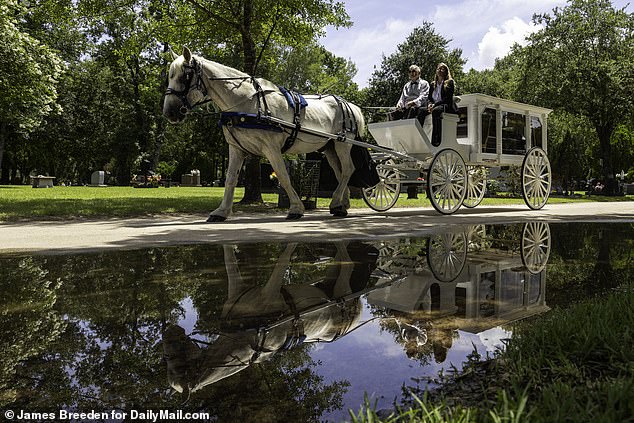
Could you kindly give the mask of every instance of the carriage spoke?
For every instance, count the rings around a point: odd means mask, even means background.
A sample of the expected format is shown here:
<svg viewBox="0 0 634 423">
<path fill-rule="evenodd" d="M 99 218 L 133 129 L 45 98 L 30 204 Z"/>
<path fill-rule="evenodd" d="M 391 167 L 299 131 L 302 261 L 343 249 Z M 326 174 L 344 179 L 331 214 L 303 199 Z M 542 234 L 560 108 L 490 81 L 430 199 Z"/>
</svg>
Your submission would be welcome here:
<svg viewBox="0 0 634 423">
<path fill-rule="evenodd" d="M 446 149 L 439 152 L 433 159 L 428 172 L 428 197 L 435 209 L 444 214 L 450 214 L 456 211 L 461 205 L 467 191 L 465 166 L 461 156 L 455 151 L 451 149 Z"/>
<path fill-rule="evenodd" d="M 531 273 L 536 274 L 540 272 L 545 268 L 550 252 L 550 231 L 548 223 L 542 222 L 531 222 L 524 225 L 521 246 L 521 252 L 523 264 Z"/>
<path fill-rule="evenodd" d="M 427 255 L 430 268 L 435 278 L 442 282 L 449 282 L 454 280 L 458 277 L 465 265 L 466 261 L 467 248 L 466 235 L 463 233 L 447 233 L 430 238 L 428 242 Z"/>
<path fill-rule="evenodd" d="M 486 189 L 486 172 L 482 166 L 467 166 L 467 192 L 463 204 L 467 207 L 471 208 L 477 206 L 483 200 Z"/>
<path fill-rule="evenodd" d="M 525 156 L 522 166 L 522 193 L 526 204 L 532 209 L 541 209 L 546 203 L 550 194 L 551 184 L 551 172 L 548 158 L 543 150 L 538 147 L 533 147 Z"/>
<path fill-rule="evenodd" d="M 368 206 L 377 211 L 387 211 L 397 202 L 400 192 L 400 176 L 399 171 L 395 168 L 396 164 L 393 159 L 389 159 L 382 162 L 377 163 L 377 170 L 380 180 L 378 184 L 373 187 L 363 189 L 362 192 L 364 201 Z"/>
</svg>

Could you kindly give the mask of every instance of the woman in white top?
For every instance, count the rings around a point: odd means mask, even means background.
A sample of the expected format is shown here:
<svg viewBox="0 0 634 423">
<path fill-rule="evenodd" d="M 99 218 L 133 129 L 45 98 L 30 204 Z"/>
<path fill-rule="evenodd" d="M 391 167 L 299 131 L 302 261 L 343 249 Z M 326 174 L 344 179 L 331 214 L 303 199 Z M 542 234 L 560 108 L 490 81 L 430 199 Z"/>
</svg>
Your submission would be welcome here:
<svg viewBox="0 0 634 423">
<path fill-rule="evenodd" d="M 432 132 L 432 145 L 436 146 L 440 145 L 442 138 L 441 129 L 442 124 L 441 119 L 442 113 L 457 113 L 457 107 L 454 100 L 455 83 L 447 66 L 445 63 L 441 63 L 437 66 L 435 79 L 431 84 L 428 96 L 428 101 L 427 112 L 432 114 L 433 129 Z"/>
</svg>

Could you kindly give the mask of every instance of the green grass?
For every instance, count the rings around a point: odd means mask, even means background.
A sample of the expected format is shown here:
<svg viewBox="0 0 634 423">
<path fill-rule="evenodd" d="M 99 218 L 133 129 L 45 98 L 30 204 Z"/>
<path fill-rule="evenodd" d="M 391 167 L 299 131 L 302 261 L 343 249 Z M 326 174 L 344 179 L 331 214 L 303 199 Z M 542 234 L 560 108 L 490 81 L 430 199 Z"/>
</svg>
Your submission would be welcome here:
<svg viewBox="0 0 634 423">
<path fill-rule="evenodd" d="M 528 324 L 521 324 L 515 329 L 506 349 L 493 360 L 468 364 L 462 373 L 445 379 L 445 387 L 431 399 L 425 393 L 420 400 L 415 397 L 413 405 L 388 417 L 380 418 L 368 401 L 357 414 L 351 413 L 352 421 L 357 422 L 555 422 L 634 422 L 634 287 L 630 284 L 603 299 L 597 298 L 578 304 L 568 309 L 557 309 Z"/>
<path fill-rule="evenodd" d="M 33 189 L 29 186 L 0 186 L 0 221 L 8 221 L 24 219 L 54 219 L 88 217 L 131 217 L 136 216 L 185 213 L 204 214 L 213 210 L 220 204 L 225 188 L 179 187 L 150 189 L 126 187 L 61 187 Z M 252 206 L 234 205 L 234 211 L 266 212 L 275 209 L 277 202 L 277 194 L 263 194 L 264 204 Z M 584 196 L 577 198 L 552 197 L 548 202 L 557 203 L 595 201 L 631 201 L 633 196 L 623 197 Z M 407 194 L 402 194 L 394 207 L 432 207 L 424 194 L 419 194 L 418 199 L 407 199 Z M 493 205 L 524 204 L 521 198 L 485 198 L 482 205 Z M 362 199 L 351 199 L 352 208 L 368 207 Z M 320 198 L 317 203 L 319 208 L 327 208 L 330 198 Z M 239 201 L 243 194 L 243 188 L 237 188 L 234 201 Z"/>
</svg>

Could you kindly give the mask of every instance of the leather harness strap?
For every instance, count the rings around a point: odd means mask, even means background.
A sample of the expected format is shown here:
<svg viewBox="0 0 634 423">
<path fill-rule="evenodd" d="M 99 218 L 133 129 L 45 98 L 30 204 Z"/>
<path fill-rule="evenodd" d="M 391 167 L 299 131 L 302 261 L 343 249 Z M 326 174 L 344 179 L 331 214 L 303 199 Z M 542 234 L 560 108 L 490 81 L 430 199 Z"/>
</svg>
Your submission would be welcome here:
<svg viewBox="0 0 634 423">
<path fill-rule="evenodd" d="M 290 135 L 286 139 L 281 151 L 283 153 L 290 149 L 294 144 L 301 129 L 301 119 L 300 115 L 302 106 L 300 97 L 298 93 L 290 91 L 289 93 L 292 97 L 294 106 L 294 111 L 293 122 L 295 126 L 291 131 Z"/>
</svg>

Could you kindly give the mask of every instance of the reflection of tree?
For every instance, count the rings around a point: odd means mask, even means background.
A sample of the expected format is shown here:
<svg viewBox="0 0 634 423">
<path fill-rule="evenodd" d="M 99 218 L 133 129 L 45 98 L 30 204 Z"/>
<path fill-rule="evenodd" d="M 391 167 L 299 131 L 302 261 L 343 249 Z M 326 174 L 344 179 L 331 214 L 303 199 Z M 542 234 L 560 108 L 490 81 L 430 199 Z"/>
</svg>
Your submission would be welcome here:
<svg viewBox="0 0 634 423">
<path fill-rule="evenodd" d="M 633 265 L 632 251 L 634 251 L 634 229 L 631 225 L 597 224 L 588 224 L 577 223 L 554 225 L 552 235 L 553 247 L 548 266 L 549 292 L 549 298 L 548 302 L 552 305 L 558 304 L 565 305 L 593 296 L 598 295 L 631 280 Z"/>
<path fill-rule="evenodd" d="M 402 346 L 408 358 L 419 361 L 421 365 L 431 364 L 432 359 L 437 363 L 443 363 L 446 359 L 447 353 L 453 344 L 453 340 L 456 335 L 456 328 L 451 318 L 444 318 L 436 319 L 428 313 L 419 312 L 405 313 L 377 308 L 373 309 L 374 314 L 381 317 L 380 325 L 382 329 L 392 334 L 396 343 Z"/>
<path fill-rule="evenodd" d="M 45 260 L 36 260 L 32 258 L 0 258 L 0 292 L 2 292 L 2 301 L 0 305 L 0 406 L 5 407 L 29 390 L 35 391 L 40 381 L 30 375 L 25 362 L 47 351 L 64 330 L 65 325 L 60 314 L 54 310 L 59 282 L 44 269 Z"/>
<path fill-rule="evenodd" d="M 66 315 L 65 330 L 49 330 L 47 334 L 56 342 L 31 342 L 32 351 L 47 351 L 47 353 L 33 358 L 24 366 L 19 380 L 25 381 L 16 403 L 46 409 L 64 404 L 79 409 L 123 407 L 139 404 L 165 405 L 170 403 L 162 364 L 162 353 L 159 345 L 162 329 L 166 322 L 173 321 L 182 314 L 179 304 L 189 290 L 201 283 L 200 275 L 210 271 L 205 248 L 184 247 L 180 248 L 82 255 L 68 257 L 54 256 L 42 260 L 41 269 L 32 270 L 46 275 L 47 280 L 59 281 L 54 304 L 56 315 Z M 22 275 L 27 267 L 17 262 L 2 266 L 2 280 L 26 290 L 40 280 Z M 21 341 L 12 341 L 11 337 L 28 341 L 31 332 L 37 335 L 37 331 L 21 331 L 4 324 L 3 329 L 11 334 L 2 336 L 19 346 Z M 44 306 L 46 301 L 36 301 L 48 291 L 44 289 L 32 289 L 15 304 L 28 304 L 30 298 Z M 9 315 L 11 324 L 21 321 Z M 45 320 L 52 324 L 56 320 L 51 317 Z M 13 362 L 6 367 L 19 368 Z M 15 354 L 16 360 L 21 359 L 20 354 Z M 2 375 L 12 375 L 8 370 Z M 175 397 L 174 404 L 181 399 Z"/>
<path fill-rule="evenodd" d="M 342 397 L 350 383 L 338 380 L 327 385 L 315 371 L 317 364 L 309 356 L 310 345 L 305 345 L 276 356 L 269 361 L 251 366 L 232 377 L 224 379 L 213 385 L 208 386 L 191 397 L 189 404 L 193 409 L 205 409 L 222 422 L 275 422 L 279 421 L 298 422 L 319 421 L 321 414 L 342 408 Z"/>
</svg>

